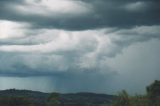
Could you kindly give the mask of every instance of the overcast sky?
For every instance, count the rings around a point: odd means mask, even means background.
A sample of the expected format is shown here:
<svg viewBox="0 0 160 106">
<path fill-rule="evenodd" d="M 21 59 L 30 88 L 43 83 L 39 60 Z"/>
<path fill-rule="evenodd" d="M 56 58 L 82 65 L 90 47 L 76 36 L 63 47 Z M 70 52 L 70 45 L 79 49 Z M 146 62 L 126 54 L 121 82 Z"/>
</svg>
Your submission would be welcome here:
<svg viewBox="0 0 160 106">
<path fill-rule="evenodd" d="M 145 94 L 145 87 L 154 81 L 160 79 L 160 13 L 160 0 L 0 0 L 0 90 L 13 88 L 22 89 L 37 90 L 45 92 L 51 92 L 55 91 L 62 92 L 91 92 L 115 94 L 125 88 L 130 94 L 138 93 Z"/>
</svg>

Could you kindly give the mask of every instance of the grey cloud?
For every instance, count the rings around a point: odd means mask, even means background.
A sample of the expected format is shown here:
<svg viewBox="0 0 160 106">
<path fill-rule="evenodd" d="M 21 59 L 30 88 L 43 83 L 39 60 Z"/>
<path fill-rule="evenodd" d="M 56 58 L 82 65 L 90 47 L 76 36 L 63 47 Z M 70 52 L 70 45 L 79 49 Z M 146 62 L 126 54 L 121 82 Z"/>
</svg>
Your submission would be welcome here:
<svg viewBox="0 0 160 106">
<path fill-rule="evenodd" d="M 136 27 L 128 29 L 129 28 L 123 29 L 113 29 L 113 31 L 109 32 L 107 32 L 104 34 L 110 38 L 110 42 L 112 43 L 108 44 L 105 44 L 109 46 L 108 47 L 104 45 L 103 49 L 102 47 L 99 54 L 97 58 L 102 59 L 105 57 L 110 58 L 116 57 L 118 54 L 122 53 L 123 49 L 127 48 L 127 47 L 136 43 L 142 42 L 146 42 L 151 40 L 154 39 L 160 39 L 160 38 L 159 34 L 160 35 L 159 31 L 160 27 L 155 25 L 156 26 L 144 26 Z"/>
<path fill-rule="evenodd" d="M 102 31 L 98 31 L 80 32 L 74 35 L 74 33 L 68 32 L 64 32 L 70 34 L 62 36 L 68 36 L 68 38 L 64 41 L 67 41 L 67 43 L 59 42 L 64 40 L 62 39 L 58 37 L 61 36 L 59 35 L 55 35 L 57 36 L 58 40 L 57 39 L 59 45 L 64 44 L 55 50 L 55 46 L 51 46 L 55 43 L 51 43 L 50 46 L 43 46 L 43 45 L 38 47 L 39 49 L 35 48 L 39 51 L 35 53 L 34 48 L 30 48 L 32 49 L 27 48 L 28 45 L 24 46 L 23 45 L 23 49 L 19 51 L 11 45 L 7 45 L 3 44 L 7 47 L 9 47 L 11 51 L 6 51 L 0 48 L 1 50 L 1 54 L 0 56 L 2 61 L 1 62 L 1 73 L 3 74 L 4 70 L 6 75 L 11 73 L 13 74 L 14 72 L 18 75 L 17 73 L 23 74 L 27 76 L 53 75 L 60 72 L 61 73 L 65 72 L 69 70 L 75 70 L 75 72 L 79 72 L 81 70 L 93 70 L 106 71 L 110 71 L 105 63 L 105 62 L 109 58 L 113 58 L 123 51 L 123 49 L 135 43 L 147 41 L 153 39 L 160 39 L 159 32 L 160 27 L 158 26 L 140 26 L 142 27 L 137 27 L 129 29 L 114 29 L 111 31 L 107 32 L 107 30 Z M 45 38 L 50 36 L 44 36 L 40 39 L 36 40 L 37 37 L 40 38 L 40 35 L 36 35 L 38 36 L 35 36 L 33 42 L 37 42 L 41 43 L 46 40 Z M 27 40 L 22 40 L 22 44 L 24 45 L 26 41 Z M 56 37 L 52 35 L 51 39 L 54 40 Z M 34 46 L 31 43 L 30 47 Z M 29 39 L 32 36 L 28 36 Z M 11 40 L 7 41 L 11 43 Z M 29 50 L 26 53 L 25 50 Z M 57 41 L 50 41 L 52 42 L 56 42 Z M 41 35 L 45 35 L 44 33 Z M 102 33 L 97 33 L 100 32 Z M 53 51 L 51 50 L 54 49 Z"/>
<path fill-rule="evenodd" d="M 8 53 L 2 54 L 1 52 L 0 59 L 2 60 L 0 63 L 1 66 L 4 66 L 2 67 L 0 67 L 0 76 L 10 77 L 27 78 L 34 77 L 38 77 L 38 78 L 42 76 L 45 77 L 46 75 L 48 79 L 50 79 L 49 83 L 47 83 L 47 86 L 54 88 L 54 91 L 65 92 L 75 92 L 82 91 L 86 92 L 89 91 L 103 93 L 101 92 L 106 92 L 106 88 L 107 90 L 109 89 L 110 81 L 112 81 L 112 77 L 117 75 L 116 71 L 113 70 L 108 67 L 105 67 L 105 69 L 102 69 L 100 66 L 95 68 L 90 69 L 80 68 L 82 69 L 72 65 L 75 65 L 71 58 L 73 57 L 70 57 L 66 60 L 65 65 L 71 65 L 70 67 L 62 70 L 59 70 L 57 67 L 53 68 L 54 67 L 50 68 L 50 67 L 55 64 L 54 61 L 60 64 L 63 64 L 61 60 L 60 63 L 57 61 L 52 59 L 52 60 L 46 63 L 44 60 L 47 61 L 52 57 L 48 56 L 41 56 L 43 55 L 38 56 L 38 60 L 36 60 L 36 55 L 33 59 L 33 56 L 18 54 L 13 54 Z M 34 64 L 39 64 L 39 65 L 35 67 L 31 65 L 36 65 Z M 27 58 L 30 61 L 28 61 L 24 60 Z M 43 58 L 41 62 L 39 58 Z M 36 63 L 34 62 L 38 61 L 40 62 Z M 28 62 L 31 64 L 29 66 Z M 31 89 L 36 89 L 32 86 L 33 88 Z M 46 64 L 47 66 L 47 67 L 45 66 Z"/>
<path fill-rule="evenodd" d="M 125 76 L 119 76 L 118 69 L 114 70 L 112 66 L 111 68 L 107 63 L 109 59 L 113 59 L 122 53 L 125 48 L 129 48 L 130 46 L 140 42 L 144 42 L 149 41 L 152 39 L 160 39 L 160 29 L 159 22 L 160 24 L 159 6 L 160 2 L 155 0 L 132 0 L 132 2 L 128 0 L 114 1 L 116 0 L 81 0 L 86 4 L 91 5 L 91 11 L 86 14 L 72 15 L 68 16 L 68 14 L 59 14 L 61 15 L 53 14 L 43 16 L 39 14 L 30 14 L 17 12 L 13 7 L 19 5 L 25 5 L 25 3 L 21 1 L 17 0 L 0 0 L 0 20 L 9 20 L 17 22 L 25 22 L 31 24 L 31 27 L 27 28 L 27 32 L 25 32 L 25 36 L 17 38 L 12 38 L 0 39 L 0 76 L 25 77 L 46 76 L 51 78 L 50 86 L 53 83 L 54 88 L 58 91 L 66 92 L 83 91 L 106 92 L 106 89 L 112 91 L 110 87 L 115 87 L 114 82 L 116 76 L 121 78 Z M 146 5 L 135 10 L 133 9 L 138 5 Z M 132 8 L 128 9 L 127 5 L 132 5 Z M 52 31 L 53 29 L 57 29 L 57 32 Z M 76 32 L 75 30 L 82 30 Z M 128 80 L 125 78 L 121 80 Z M 72 30 L 70 31 L 64 31 L 66 30 Z M 85 30 L 86 32 L 81 31 Z M 46 32 L 49 30 L 50 32 Z M 138 3 L 140 4 L 133 4 Z"/>
<path fill-rule="evenodd" d="M 137 93 L 145 93 L 145 87 L 149 85 L 151 83 L 156 79 L 159 80 L 160 72 L 159 73 L 160 68 L 158 64 L 159 64 L 160 60 L 159 56 L 160 52 L 160 40 L 156 39 L 152 39 L 152 40 L 144 42 L 135 43 L 132 45 L 124 49 L 123 52 L 115 57 L 108 60 L 107 64 L 113 68 L 114 69 L 119 71 L 116 73 L 120 74 L 116 76 L 114 80 L 115 81 L 112 88 L 116 88 L 118 92 L 119 89 L 125 89 L 129 91 L 130 93 L 134 94 L 136 90 Z"/>
<path fill-rule="evenodd" d="M 86 70 L 78 71 L 78 72 L 74 70 L 64 73 L 63 74 L 59 76 L 54 78 L 53 76 L 53 80 L 55 80 L 59 83 L 55 83 L 54 86 L 54 87 L 56 91 L 65 92 L 79 92 L 77 91 L 86 92 L 88 91 L 93 92 L 98 92 L 100 93 L 105 92 L 109 89 L 110 81 L 112 81 L 113 76 L 114 76 L 117 74 L 113 72 L 110 72 L 110 70 L 106 68 L 106 72 L 109 72 L 107 73 L 103 72 L 99 72 L 99 70 Z"/>
<path fill-rule="evenodd" d="M 56 14 L 54 14 L 49 16 L 35 15 L 37 14 L 30 15 L 18 13 L 16 10 L 12 9 L 12 6 L 8 6 L 7 3 L 11 3 L 12 1 L 7 0 L 9 1 L 4 3 L 2 1 L 1 5 L 2 5 L 0 10 L 2 14 L 0 16 L 1 19 L 5 19 L 17 21 L 23 21 L 31 23 L 33 27 L 40 28 L 55 28 L 69 30 L 82 30 L 99 28 L 110 27 L 120 27 L 118 28 L 125 27 L 129 27 L 145 25 L 159 25 L 160 21 L 159 10 L 160 10 L 159 6 L 160 2 L 155 0 L 152 1 L 144 0 L 139 1 L 135 0 L 131 2 L 132 1 L 127 0 L 121 1 L 101 0 L 97 1 L 98 0 L 87 1 L 83 1 L 83 2 L 92 6 L 91 11 L 90 13 L 86 14 L 81 14 L 77 16 L 72 16 L 64 15 L 66 14 L 57 17 Z M 137 10 L 137 12 L 135 12 L 127 11 L 124 7 L 128 4 L 132 3 L 136 3 L 137 2 L 142 2 L 146 5 L 144 10 Z"/>
</svg>

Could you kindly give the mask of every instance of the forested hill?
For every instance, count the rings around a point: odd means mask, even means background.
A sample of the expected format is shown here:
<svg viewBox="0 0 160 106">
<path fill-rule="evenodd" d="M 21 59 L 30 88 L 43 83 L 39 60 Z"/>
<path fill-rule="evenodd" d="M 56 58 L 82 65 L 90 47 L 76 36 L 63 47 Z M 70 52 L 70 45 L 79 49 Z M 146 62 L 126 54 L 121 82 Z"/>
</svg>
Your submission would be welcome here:
<svg viewBox="0 0 160 106">
<path fill-rule="evenodd" d="M 24 97 L 28 98 L 37 102 L 45 102 L 47 100 L 49 93 L 45 93 L 37 91 L 25 90 L 18 90 L 14 89 L 11 89 L 7 90 L 0 90 L 0 97 Z"/>
<path fill-rule="evenodd" d="M 70 106 L 74 104 L 90 104 L 97 105 L 102 104 L 109 103 L 116 97 L 112 95 L 103 94 L 89 93 L 69 93 L 67 94 L 59 94 L 60 96 L 60 101 L 63 106 L 67 106 L 71 105 Z M 51 94 L 49 93 L 45 93 L 36 91 L 24 90 L 19 90 L 12 89 L 8 90 L 1 90 L 0 93 L 0 98 L 7 97 L 24 97 L 29 98 L 29 99 L 39 103 L 44 103 L 46 102 L 48 97 Z"/>
</svg>

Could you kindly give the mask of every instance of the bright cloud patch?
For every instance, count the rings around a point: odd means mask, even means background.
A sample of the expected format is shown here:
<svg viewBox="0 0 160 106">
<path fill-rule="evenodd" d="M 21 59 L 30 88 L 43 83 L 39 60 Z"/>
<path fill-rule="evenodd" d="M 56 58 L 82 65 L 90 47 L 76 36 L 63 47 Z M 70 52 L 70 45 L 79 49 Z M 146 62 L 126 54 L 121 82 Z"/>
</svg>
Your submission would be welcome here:
<svg viewBox="0 0 160 106">
<path fill-rule="evenodd" d="M 25 35 L 26 28 L 24 28 L 30 25 L 28 25 L 23 23 L 22 25 L 22 23 L 18 23 L 10 21 L 0 20 L 0 39 L 6 39 L 11 38 L 24 37 Z"/>
<path fill-rule="evenodd" d="M 140 12 L 146 10 L 148 7 L 149 3 L 138 1 L 140 2 L 135 2 L 127 4 L 125 7 L 127 10 L 134 12 Z"/>
<path fill-rule="evenodd" d="M 65 14 L 70 14 L 74 15 L 75 14 L 79 14 L 86 13 L 90 11 L 91 6 L 84 3 L 80 1 L 68 0 L 25 0 L 24 4 L 16 5 L 15 8 L 16 9 L 22 13 L 34 14 L 45 15 L 53 15 L 55 16 Z"/>
</svg>

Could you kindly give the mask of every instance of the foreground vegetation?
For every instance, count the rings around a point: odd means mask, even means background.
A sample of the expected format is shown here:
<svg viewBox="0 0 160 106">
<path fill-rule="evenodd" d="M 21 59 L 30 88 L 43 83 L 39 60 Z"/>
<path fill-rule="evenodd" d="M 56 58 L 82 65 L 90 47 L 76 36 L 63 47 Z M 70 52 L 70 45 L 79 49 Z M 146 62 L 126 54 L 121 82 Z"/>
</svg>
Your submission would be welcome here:
<svg viewBox="0 0 160 106">
<path fill-rule="evenodd" d="M 107 104 L 104 106 L 160 106 L 160 81 L 158 81 L 156 80 L 155 82 L 146 88 L 147 92 L 147 94 L 145 95 L 141 95 L 129 96 L 127 92 L 124 90 L 121 92 L 119 94 L 116 99 L 112 102 L 112 104 L 107 105 Z"/>
<path fill-rule="evenodd" d="M 91 97 L 92 99 L 94 95 L 98 95 L 97 94 L 85 93 L 85 96 L 83 93 L 79 93 L 78 96 L 78 98 L 76 102 L 74 101 L 75 95 L 71 94 L 68 97 L 67 95 L 67 99 L 71 102 L 67 103 L 64 103 L 64 102 L 60 96 L 60 94 L 58 93 L 53 93 L 48 95 L 50 96 L 44 96 L 48 98 L 45 101 L 41 93 L 35 93 L 38 94 L 38 97 L 42 97 L 37 100 L 32 99 L 32 97 L 22 96 L 13 95 L 16 90 L 13 90 L 11 96 L 0 96 L 0 106 L 160 106 L 160 81 L 156 81 L 145 89 L 147 90 L 147 95 L 139 95 L 131 96 L 124 90 L 121 92 L 116 96 L 109 96 L 107 97 L 109 101 L 108 103 L 108 101 L 101 103 L 103 102 L 98 102 L 97 98 L 94 98 L 91 103 Z M 23 90 L 24 95 L 29 95 L 32 93 L 30 92 L 25 92 L 25 94 Z M 100 95 L 101 99 L 105 96 L 104 95 Z M 84 101 L 82 100 L 85 98 L 87 97 L 88 99 Z M 32 96 L 34 96 L 33 93 Z"/>
</svg>

